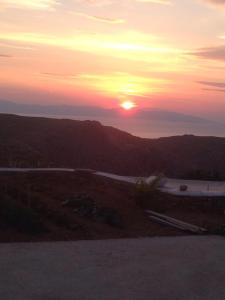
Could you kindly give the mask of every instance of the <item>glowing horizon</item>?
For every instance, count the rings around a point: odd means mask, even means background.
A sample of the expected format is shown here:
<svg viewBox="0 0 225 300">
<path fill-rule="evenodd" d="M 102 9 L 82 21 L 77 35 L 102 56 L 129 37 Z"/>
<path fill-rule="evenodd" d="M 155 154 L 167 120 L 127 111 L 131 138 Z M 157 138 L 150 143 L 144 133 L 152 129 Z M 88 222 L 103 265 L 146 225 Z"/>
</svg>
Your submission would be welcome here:
<svg viewBox="0 0 225 300">
<path fill-rule="evenodd" d="M 0 83 L 2 98 L 32 103 L 37 102 L 43 103 L 47 101 L 51 103 L 96 105 L 102 107 L 117 107 L 128 101 L 140 107 L 157 107 L 170 110 L 206 115 L 216 111 L 225 112 L 225 75 L 225 1 L 201 0 L 151 0 L 146 1 L 134 0 L 87 1 L 77 0 L 64 1 L 60 0 L 3 0 L 0 4 L 0 62 L 1 66 Z"/>
</svg>

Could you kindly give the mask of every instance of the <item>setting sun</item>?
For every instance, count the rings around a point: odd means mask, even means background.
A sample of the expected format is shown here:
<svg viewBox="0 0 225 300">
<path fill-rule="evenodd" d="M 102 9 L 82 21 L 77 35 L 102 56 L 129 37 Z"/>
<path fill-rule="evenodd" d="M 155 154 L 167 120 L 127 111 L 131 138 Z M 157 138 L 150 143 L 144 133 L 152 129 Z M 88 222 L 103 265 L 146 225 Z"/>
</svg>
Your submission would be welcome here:
<svg viewBox="0 0 225 300">
<path fill-rule="evenodd" d="M 125 110 L 130 110 L 136 107 L 136 104 L 134 102 L 130 101 L 126 101 L 120 104 L 120 106 Z"/>
</svg>

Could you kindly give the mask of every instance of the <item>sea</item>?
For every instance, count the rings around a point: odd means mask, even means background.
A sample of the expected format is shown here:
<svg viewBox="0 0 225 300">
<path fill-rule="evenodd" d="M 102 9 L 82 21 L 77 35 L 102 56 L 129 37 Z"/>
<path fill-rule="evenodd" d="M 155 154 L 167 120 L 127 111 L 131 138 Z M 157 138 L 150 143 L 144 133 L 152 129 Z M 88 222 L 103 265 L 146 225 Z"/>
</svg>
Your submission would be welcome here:
<svg viewBox="0 0 225 300">
<path fill-rule="evenodd" d="M 114 117 L 104 117 L 100 116 L 96 117 L 84 116 L 58 115 L 45 115 L 31 115 L 35 116 L 60 119 L 85 120 L 92 120 L 99 121 L 102 125 L 115 127 L 116 128 L 129 133 L 135 136 L 146 138 L 155 138 L 185 135 L 210 136 L 225 137 L 225 123 L 210 122 L 189 122 L 153 120 L 144 120 L 132 118 Z"/>
</svg>

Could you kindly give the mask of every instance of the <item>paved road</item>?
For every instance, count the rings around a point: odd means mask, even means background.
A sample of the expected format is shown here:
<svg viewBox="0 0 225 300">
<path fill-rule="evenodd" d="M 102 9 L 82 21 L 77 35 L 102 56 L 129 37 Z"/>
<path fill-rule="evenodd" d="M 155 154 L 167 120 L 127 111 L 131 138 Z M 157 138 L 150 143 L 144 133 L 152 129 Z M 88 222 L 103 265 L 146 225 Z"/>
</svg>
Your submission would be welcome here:
<svg viewBox="0 0 225 300">
<path fill-rule="evenodd" d="M 190 180 L 174 179 L 165 177 L 161 181 L 161 186 L 158 188 L 163 192 L 180 196 L 203 197 L 225 197 L 225 181 L 210 181 Z M 102 172 L 95 172 L 95 174 L 101 176 L 106 177 L 117 180 L 135 184 L 142 181 L 149 183 L 153 182 L 156 178 L 156 176 L 144 177 L 139 177 L 119 176 L 114 174 Z M 180 191 L 180 186 L 187 185 L 187 191 Z"/>
<path fill-rule="evenodd" d="M 163 192 L 171 194 L 180 196 L 203 197 L 225 197 L 225 181 L 221 182 L 211 181 L 187 180 L 164 178 L 163 177 L 161 185 L 159 189 Z M 92 173 L 96 175 L 110 178 L 116 180 L 133 184 L 143 181 L 147 183 L 153 182 L 157 176 L 143 177 L 122 176 L 110 173 L 96 171 L 91 169 L 81 169 L 75 168 L 77 169 L 63 168 L 14 168 L 0 167 L 0 172 L 8 172 L 12 173 L 16 172 L 16 173 L 20 172 L 24 173 L 25 172 L 71 172 L 86 171 Z M 187 186 L 187 191 L 180 191 L 180 187 L 182 184 Z"/>
<path fill-rule="evenodd" d="M 142 300 L 146 299 L 157 300 L 225 300 L 225 238 L 213 237 L 186 237 L 131 239 L 96 241 L 88 241 L 30 244 L 26 243 L 16 244 L 0 244 L 0 299 L 9 300 L 107 300 Z"/>
<path fill-rule="evenodd" d="M 0 167 L 0 172 L 8 172 L 10 173 L 19 172 L 23 173 L 28 172 L 74 172 L 76 170 L 80 170 L 80 169 L 62 168 L 16 168 Z"/>
</svg>

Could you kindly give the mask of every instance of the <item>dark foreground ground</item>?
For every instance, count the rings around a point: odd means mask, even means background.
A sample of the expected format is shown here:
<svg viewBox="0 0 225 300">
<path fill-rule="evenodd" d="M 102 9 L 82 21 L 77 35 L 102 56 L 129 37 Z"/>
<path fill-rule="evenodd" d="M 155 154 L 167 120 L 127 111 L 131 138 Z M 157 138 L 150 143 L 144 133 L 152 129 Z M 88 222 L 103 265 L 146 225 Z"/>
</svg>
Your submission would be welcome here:
<svg viewBox="0 0 225 300">
<path fill-rule="evenodd" d="M 208 236 L 204 237 L 194 236 L 187 237 L 170 237 L 92 241 L 87 241 L 48 243 L 34 243 L 0 244 L 0 299 L 9 300 L 119 300 L 198 300 L 225 300 L 225 287 L 224 283 L 225 273 L 224 263 L 225 257 L 225 241 L 223 237 Z"/>
<path fill-rule="evenodd" d="M 188 233 L 158 224 L 150 220 L 144 211 L 147 208 L 179 219 L 187 222 L 207 228 L 212 235 L 224 224 L 224 199 L 196 198 L 179 198 L 160 193 L 137 189 L 135 186 L 99 177 L 85 172 L 71 173 L 40 173 L 0 174 L 0 242 L 31 241 L 88 240 L 99 239 L 122 238 L 183 235 Z"/>
</svg>

